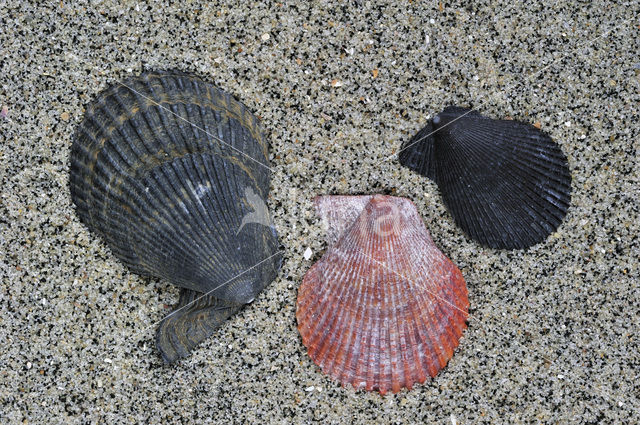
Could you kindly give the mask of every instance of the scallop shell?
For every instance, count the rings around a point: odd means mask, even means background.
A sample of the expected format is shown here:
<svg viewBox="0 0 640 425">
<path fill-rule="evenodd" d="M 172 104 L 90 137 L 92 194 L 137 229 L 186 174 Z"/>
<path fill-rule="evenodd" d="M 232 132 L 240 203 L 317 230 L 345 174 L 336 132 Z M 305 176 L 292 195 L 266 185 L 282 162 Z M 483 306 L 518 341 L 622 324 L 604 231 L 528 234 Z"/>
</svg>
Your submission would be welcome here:
<svg viewBox="0 0 640 425">
<path fill-rule="evenodd" d="M 277 235 L 268 215 L 265 203 L 269 188 L 270 175 L 267 146 L 258 120 L 244 106 L 229 95 L 196 77 L 176 71 L 145 73 L 105 89 L 87 108 L 84 118 L 76 131 L 71 151 L 70 182 L 71 195 L 80 219 L 89 229 L 102 237 L 116 256 L 136 273 L 157 277 L 183 288 L 178 308 L 159 327 L 157 345 L 166 361 L 171 362 L 188 354 L 192 348 L 208 336 L 231 314 L 250 301 L 275 278 L 281 262 Z"/>
<path fill-rule="evenodd" d="M 533 126 L 513 120 L 494 120 L 481 115 L 477 111 L 456 107 L 448 107 L 441 113 L 435 116 L 432 121 L 402 148 L 399 157 L 401 164 L 435 181 L 439 187 L 446 205 L 458 225 L 473 239 L 492 248 L 523 249 L 543 241 L 559 227 L 570 205 L 571 177 L 566 157 L 558 145 L 547 135 Z"/>
<path fill-rule="evenodd" d="M 316 209 L 330 229 L 337 228 L 343 232 L 336 238 L 334 232 L 329 234 L 330 245 L 326 253 L 306 274 L 298 294 L 297 313 L 298 328 L 309 355 L 324 372 L 344 385 L 350 384 L 357 389 L 375 390 L 383 394 L 389 391 L 397 392 L 404 387 L 411 389 L 415 383 L 423 383 L 429 376 L 434 377 L 452 356 L 466 325 L 469 306 L 466 285 L 460 271 L 433 243 L 413 203 L 407 199 L 380 195 L 368 196 L 324 196 L 315 199 Z"/>
</svg>

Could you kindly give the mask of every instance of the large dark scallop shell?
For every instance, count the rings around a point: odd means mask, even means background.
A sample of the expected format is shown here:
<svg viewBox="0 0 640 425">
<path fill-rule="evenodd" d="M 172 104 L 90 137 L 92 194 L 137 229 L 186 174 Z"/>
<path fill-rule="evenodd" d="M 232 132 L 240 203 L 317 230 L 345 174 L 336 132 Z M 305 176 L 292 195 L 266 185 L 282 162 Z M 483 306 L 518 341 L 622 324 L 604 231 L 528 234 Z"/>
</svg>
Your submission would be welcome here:
<svg viewBox="0 0 640 425">
<path fill-rule="evenodd" d="M 298 329 L 310 357 L 327 374 L 344 385 L 351 385 L 357 389 L 375 390 L 383 394 L 389 391 L 397 392 L 436 375 L 451 358 L 466 325 L 469 304 L 466 285 L 460 271 L 433 243 L 414 204 L 407 199 L 380 195 L 370 196 L 323 196 L 315 199 L 315 207 L 328 226 L 329 248 L 322 258 L 306 273 L 298 293 L 297 312 Z"/>
<path fill-rule="evenodd" d="M 258 121 L 244 106 L 229 95 L 196 77 L 176 71 L 145 73 L 109 87 L 88 106 L 83 120 L 77 129 L 71 151 L 70 182 L 71 195 L 81 222 L 104 239 L 115 255 L 136 273 L 162 278 L 182 288 L 179 307 L 162 322 L 157 333 L 157 345 L 166 361 L 171 362 L 188 354 L 192 348 L 208 336 L 230 315 L 249 302 L 276 277 L 281 261 L 276 232 L 269 218 L 265 203 L 269 188 L 268 148 Z"/>
<path fill-rule="evenodd" d="M 472 238 L 492 248 L 515 249 L 526 248 L 540 242 L 557 229 L 567 212 L 570 203 L 571 177 L 566 157 L 558 145 L 547 135 L 533 126 L 513 120 L 493 120 L 467 108 L 447 107 L 443 112 L 435 116 L 429 124 L 403 146 L 399 154 L 401 164 L 435 181 L 439 187 L 446 205 L 458 225 Z"/>
</svg>

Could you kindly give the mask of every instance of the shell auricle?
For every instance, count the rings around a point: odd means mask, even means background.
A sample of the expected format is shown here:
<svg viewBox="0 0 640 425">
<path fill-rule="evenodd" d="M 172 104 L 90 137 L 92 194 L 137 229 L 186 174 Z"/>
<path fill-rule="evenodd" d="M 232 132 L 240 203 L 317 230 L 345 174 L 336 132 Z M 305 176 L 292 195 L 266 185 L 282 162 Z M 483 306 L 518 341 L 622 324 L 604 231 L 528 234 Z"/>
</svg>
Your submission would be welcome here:
<svg viewBox="0 0 640 425">
<path fill-rule="evenodd" d="M 366 196 L 322 196 L 313 200 L 317 211 L 327 224 L 329 246 L 325 254 L 305 275 L 298 294 L 297 313 L 298 329 L 310 357 L 329 376 L 343 384 L 380 393 L 397 392 L 436 375 L 450 360 L 466 325 L 469 305 L 466 284 L 459 269 L 435 246 L 414 204 L 409 199 L 380 195 Z"/>
<path fill-rule="evenodd" d="M 181 288 L 179 305 L 159 326 L 156 336 L 157 345 L 164 359 L 171 362 L 185 356 L 236 311 L 251 301 L 276 277 L 281 261 L 277 235 L 266 208 L 270 177 L 268 150 L 259 121 L 247 108 L 228 94 L 194 76 L 177 71 L 144 72 L 103 90 L 87 107 L 83 120 L 75 132 L 70 165 L 70 191 L 79 218 L 92 231 L 100 235 L 116 256 L 134 272 L 163 279 Z"/>
</svg>

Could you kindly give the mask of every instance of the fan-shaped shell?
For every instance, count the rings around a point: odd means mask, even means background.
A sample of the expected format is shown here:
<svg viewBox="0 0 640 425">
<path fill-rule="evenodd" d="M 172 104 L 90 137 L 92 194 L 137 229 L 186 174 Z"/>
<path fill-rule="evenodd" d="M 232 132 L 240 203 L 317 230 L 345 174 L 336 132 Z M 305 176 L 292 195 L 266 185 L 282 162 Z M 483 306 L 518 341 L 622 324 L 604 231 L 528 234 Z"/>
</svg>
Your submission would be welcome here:
<svg viewBox="0 0 640 425">
<path fill-rule="evenodd" d="M 558 145 L 547 135 L 533 126 L 513 120 L 494 120 L 464 108 L 449 107 L 434 117 L 431 123 L 403 147 L 399 157 L 401 164 L 434 180 L 438 184 L 445 203 L 459 226 L 471 237 L 483 244 L 495 248 L 516 249 L 525 248 L 540 242 L 557 229 L 566 214 L 570 203 L 571 177 L 566 157 Z"/>
<path fill-rule="evenodd" d="M 315 199 L 316 208 L 330 228 L 345 230 L 337 239 L 330 234 L 330 242 L 335 240 L 321 259 L 306 273 L 298 295 L 297 312 L 298 328 L 310 357 L 327 374 L 344 385 L 351 384 L 357 389 L 376 390 L 383 394 L 390 390 L 395 393 L 404 387 L 409 388 L 434 376 L 451 358 L 466 325 L 468 302 L 466 285 L 458 268 L 437 249 L 430 237 L 413 203 L 405 198 L 377 195 L 373 196 L 326 196 Z"/>
<path fill-rule="evenodd" d="M 244 106 L 229 95 L 196 77 L 174 71 L 145 73 L 109 87 L 88 106 L 83 120 L 76 131 L 71 152 L 70 179 L 71 195 L 81 221 L 105 240 L 115 255 L 135 272 L 165 279 L 183 289 L 180 306 L 160 328 L 157 341 L 164 358 L 170 362 L 185 355 L 229 315 L 220 313 L 232 311 L 249 302 L 276 276 L 281 261 L 275 230 L 270 221 L 265 203 L 269 187 L 270 173 L 267 148 L 259 122 Z"/>
</svg>

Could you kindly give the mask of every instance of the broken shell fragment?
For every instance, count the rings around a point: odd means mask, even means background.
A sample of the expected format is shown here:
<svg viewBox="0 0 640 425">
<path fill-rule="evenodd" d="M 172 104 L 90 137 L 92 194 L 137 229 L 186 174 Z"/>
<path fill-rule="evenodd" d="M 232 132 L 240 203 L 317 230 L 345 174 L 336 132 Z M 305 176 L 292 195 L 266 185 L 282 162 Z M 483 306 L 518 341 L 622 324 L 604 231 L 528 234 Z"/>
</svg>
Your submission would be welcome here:
<svg viewBox="0 0 640 425">
<path fill-rule="evenodd" d="M 341 233 L 329 232 L 330 245 L 325 254 L 306 274 L 299 290 L 297 308 L 298 329 L 310 357 L 326 374 L 345 385 L 349 384 L 358 389 L 375 390 L 383 394 L 425 382 L 428 376 L 434 377 L 450 360 L 466 325 L 469 306 L 466 285 L 459 269 L 439 251 L 431 239 L 413 203 L 407 199 L 380 195 L 368 196 L 322 196 L 315 199 L 316 210 L 330 228 Z"/>
</svg>

